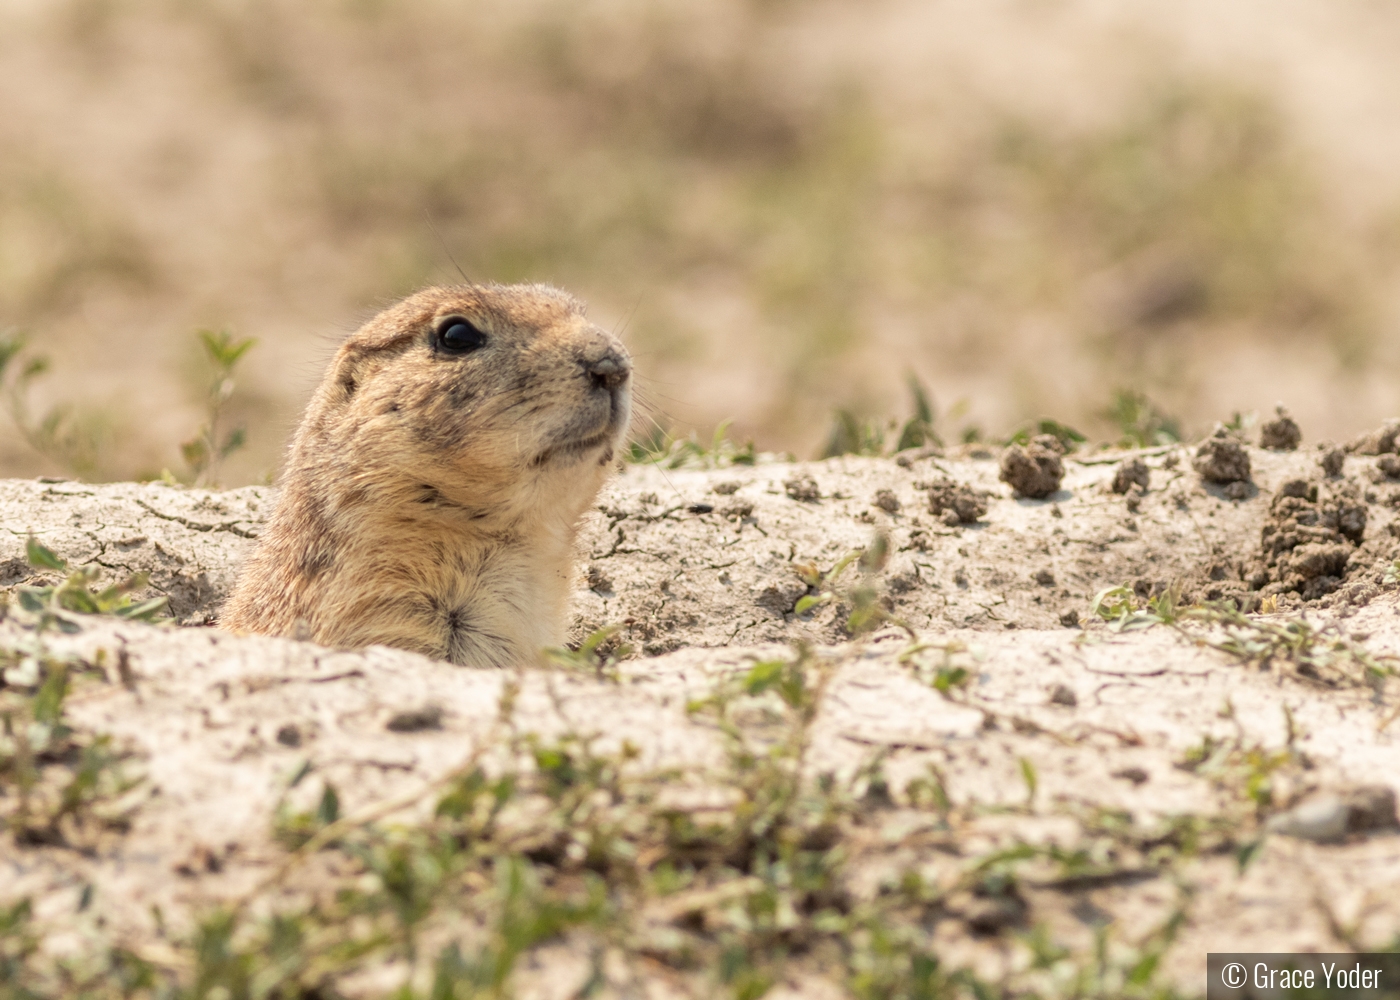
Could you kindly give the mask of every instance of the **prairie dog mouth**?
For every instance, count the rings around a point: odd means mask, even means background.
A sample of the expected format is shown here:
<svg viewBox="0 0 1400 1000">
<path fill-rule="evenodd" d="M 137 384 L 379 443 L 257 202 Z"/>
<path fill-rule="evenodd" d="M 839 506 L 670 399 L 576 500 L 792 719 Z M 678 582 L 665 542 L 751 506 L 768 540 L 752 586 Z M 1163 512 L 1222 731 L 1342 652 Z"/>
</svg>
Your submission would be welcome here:
<svg viewBox="0 0 1400 1000">
<path fill-rule="evenodd" d="M 626 404 L 614 393 L 606 420 L 600 430 L 577 437 L 564 437 L 568 432 L 561 433 L 560 438 L 546 446 L 531 462 L 532 467 L 539 468 L 553 461 L 576 462 L 598 449 L 611 449 L 612 444 L 619 436 L 628 411 Z"/>
<path fill-rule="evenodd" d="M 615 436 L 615 432 L 611 425 L 602 432 L 585 438 L 577 439 L 550 446 L 538 454 L 531 462 L 532 467 L 539 468 L 553 461 L 575 462 L 581 460 L 590 452 L 608 445 Z"/>
<path fill-rule="evenodd" d="M 613 388 L 607 393 L 608 401 L 606 416 L 601 422 L 589 421 L 595 429 L 591 432 L 579 430 L 577 425 L 585 422 L 581 419 L 573 425 L 560 430 L 553 438 L 531 461 L 531 468 L 540 468 L 552 462 L 575 463 L 599 449 L 607 449 L 610 458 L 613 445 L 623 432 L 630 413 L 630 393 L 624 381 L 621 386 Z M 593 409 L 585 403 L 580 409 L 587 411 Z"/>
</svg>

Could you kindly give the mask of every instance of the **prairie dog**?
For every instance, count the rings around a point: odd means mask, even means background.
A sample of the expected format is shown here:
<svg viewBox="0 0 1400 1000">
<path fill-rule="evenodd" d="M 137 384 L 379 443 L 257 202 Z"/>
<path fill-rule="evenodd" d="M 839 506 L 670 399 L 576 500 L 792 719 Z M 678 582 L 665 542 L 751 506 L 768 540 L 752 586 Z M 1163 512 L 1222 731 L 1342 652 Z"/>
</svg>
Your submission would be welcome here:
<svg viewBox="0 0 1400 1000">
<path fill-rule="evenodd" d="M 220 626 L 234 631 L 303 637 L 332 646 L 390 645 L 469 666 L 503 666 L 533 661 L 542 646 L 562 643 L 572 576 L 572 552 L 578 521 L 609 475 L 630 418 L 630 357 L 618 340 L 586 319 L 583 302 L 545 285 L 428 287 L 382 312 L 343 342 L 311 401 L 291 444 L 274 513 L 221 615 Z"/>
</svg>

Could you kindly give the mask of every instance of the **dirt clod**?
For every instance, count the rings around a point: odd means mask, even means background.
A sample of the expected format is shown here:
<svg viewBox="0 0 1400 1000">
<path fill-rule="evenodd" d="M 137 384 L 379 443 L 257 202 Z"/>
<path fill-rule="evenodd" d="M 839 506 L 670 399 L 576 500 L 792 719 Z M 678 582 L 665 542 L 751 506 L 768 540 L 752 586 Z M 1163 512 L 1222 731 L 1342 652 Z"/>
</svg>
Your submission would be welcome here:
<svg viewBox="0 0 1400 1000">
<path fill-rule="evenodd" d="M 928 489 L 928 510 L 950 526 L 973 523 L 986 514 L 988 507 L 987 493 L 949 479 L 943 479 L 926 484 L 916 484 L 916 488 Z"/>
<path fill-rule="evenodd" d="M 1349 545 L 1309 543 L 1297 546 L 1282 564 L 1284 572 L 1292 573 L 1306 581 L 1322 576 L 1340 577 L 1344 571 L 1352 550 Z"/>
<path fill-rule="evenodd" d="M 731 495 L 735 493 L 740 489 L 742 484 L 736 481 L 721 481 L 711 486 L 711 491 L 716 494 L 723 495 Z"/>
<path fill-rule="evenodd" d="M 1132 766 L 1113 772 L 1112 776 L 1126 780 L 1135 785 L 1140 785 L 1145 783 L 1149 780 L 1150 776 L 1146 770 L 1137 766 Z"/>
<path fill-rule="evenodd" d="M 1010 445 L 1002 455 L 999 478 L 1010 485 L 1021 496 L 1041 500 L 1058 490 L 1064 475 L 1064 470 L 1059 451 L 1059 442 L 1051 435 L 1036 436 L 1027 446 Z"/>
<path fill-rule="evenodd" d="M 428 704 L 416 709 L 405 710 L 394 713 L 386 724 L 386 729 L 391 732 L 402 733 L 411 733 L 442 728 L 443 710 L 439 705 Z"/>
<path fill-rule="evenodd" d="M 1026 903 L 1012 889 L 998 893 L 989 892 L 984 895 L 977 895 L 961 905 L 957 897 L 950 901 L 950 908 L 960 909 L 965 923 L 971 932 L 980 936 L 988 936 L 1023 922 L 1027 909 Z"/>
<path fill-rule="evenodd" d="M 886 489 L 882 489 L 877 491 L 872 501 L 873 505 L 889 513 L 895 513 L 899 511 L 901 507 L 900 501 L 892 490 Z"/>
<path fill-rule="evenodd" d="M 1400 438 L 1400 420 L 1389 420 L 1380 428 L 1361 436 L 1348 444 L 1346 450 L 1352 453 L 1362 455 L 1378 455 L 1396 452 L 1397 438 Z"/>
<path fill-rule="evenodd" d="M 1395 791 L 1388 785 L 1364 785 L 1349 790 L 1342 797 L 1348 809 L 1348 820 L 1347 827 L 1349 832 L 1361 832 L 1400 829 L 1400 820 L 1397 820 Z"/>
<path fill-rule="evenodd" d="M 1393 479 L 1400 479 L 1400 455 L 1395 455 L 1387 454 L 1382 456 L 1377 460 L 1376 468 L 1388 478 Z"/>
<path fill-rule="evenodd" d="M 1355 556 L 1364 539 L 1368 517 L 1366 503 L 1356 495 L 1355 483 L 1321 492 L 1317 485 L 1301 479 L 1284 481 L 1271 503 L 1269 517 L 1262 529 L 1259 559 L 1243 574 L 1250 587 L 1265 594 L 1298 593 L 1306 600 L 1315 600 L 1339 590 L 1349 577 L 1366 568 L 1356 564 Z"/>
<path fill-rule="evenodd" d="M 784 490 L 789 498 L 804 502 L 815 502 L 820 500 L 821 492 L 814 478 L 809 474 L 804 472 L 795 475 L 783 481 Z"/>
<path fill-rule="evenodd" d="M 1080 624 L 1080 614 L 1078 610 L 1074 608 L 1070 608 L 1061 612 L 1059 616 L 1059 621 L 1062 626 L 1068 628 L 1077 628 Z"/>
<path fill-rule="evenodd" d="M 1329 478 L 1340 478 L 1343 473 L 1346 455 L 1346 451 L 1342 448 L 1334 445 L 1327 445 L 1321 449 L 1319 463 L 1325 475 Z"/>
<path fill-rule="evenodd" d="M 1068 685 L 1061 683 L 1055 685 L 1051 688 L 1049 700 L 1052 704 L 1075 708 L 1078 704 L 1077 694 Z"/>
<path fill-rule="evenodd" d="M 1260 447 L 1271 450 L 1282 451 L 1295 451 L 1301 442 L 1301 429 L 1282 406 L 1277 406 L 1276 411 L 1277 417 L 1261 426 Z"/>
<path fill-rule="evenodd" d="M 1146 463 L 1139 458 L 1132 458 L 1119 464 L 1115 472 L 1111 488 L 1114 493 L 1126 495 L 1135 484 L 1144 491 L 1150 489 L 1150 471 Z"/>
<path fill-rule="evenodd" d="M 1248 453 L 1237 440 L 1218 434 L 1201 444 L 1193 461 L 1193 468 L 1207 481 L 1222 484 L 1248 481 L 1252 472 Z"/>
</svg>

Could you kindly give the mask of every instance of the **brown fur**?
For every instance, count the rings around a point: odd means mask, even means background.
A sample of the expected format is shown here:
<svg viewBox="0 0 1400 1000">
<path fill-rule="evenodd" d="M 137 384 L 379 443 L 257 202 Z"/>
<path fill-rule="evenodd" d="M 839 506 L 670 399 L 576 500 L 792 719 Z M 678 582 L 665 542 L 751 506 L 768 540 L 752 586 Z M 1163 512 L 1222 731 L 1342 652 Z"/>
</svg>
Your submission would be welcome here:
<svg viewBox="0 0 1400 1000">
<path fill-rule="evenodd" d="M 576 525 L 608 475 L 630 415 L 630 360 L 618 340 L 586 320 L 581 302 L 547 285 L 427 288 L 382 312 L 344 342 L 311 402 L 291 446 L 275 512 L 221 616 L 220 626 L 234 631 L 301 636 L 333 646 L 391 645 L 464 664 L 501 666 L 532 661 L 541 647 L 563 641 Z M 460 357 L 442 349 L 436 332 L 449 317 L 463 317 L 487 335 L 486 346 Z"/>
</svg>

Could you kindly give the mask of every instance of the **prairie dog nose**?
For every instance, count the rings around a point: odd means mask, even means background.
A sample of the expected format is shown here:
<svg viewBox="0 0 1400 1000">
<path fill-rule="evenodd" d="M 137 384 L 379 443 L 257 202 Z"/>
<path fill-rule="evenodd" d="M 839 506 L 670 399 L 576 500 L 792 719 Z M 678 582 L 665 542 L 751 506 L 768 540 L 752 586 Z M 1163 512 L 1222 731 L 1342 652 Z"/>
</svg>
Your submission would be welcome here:
<svg viewBox="0 0 1400 1000">
<path fill-rule="evenodd" d="M 598 358 L 584 358 L 581 362 L 595 386 L 612 391 L 624 386 L 630 376 L 631 366 L 630 359 L 623 353 L 609 346 Z"/>
</svg>

